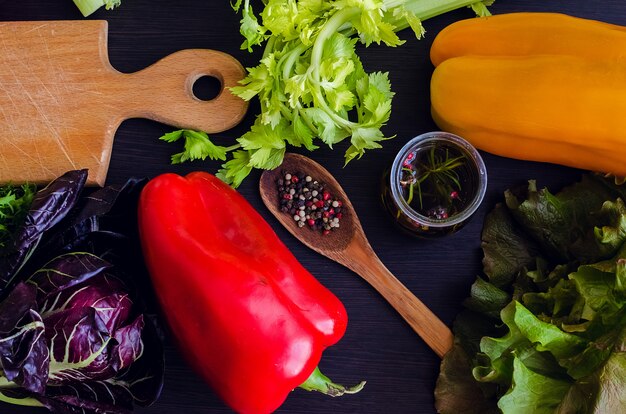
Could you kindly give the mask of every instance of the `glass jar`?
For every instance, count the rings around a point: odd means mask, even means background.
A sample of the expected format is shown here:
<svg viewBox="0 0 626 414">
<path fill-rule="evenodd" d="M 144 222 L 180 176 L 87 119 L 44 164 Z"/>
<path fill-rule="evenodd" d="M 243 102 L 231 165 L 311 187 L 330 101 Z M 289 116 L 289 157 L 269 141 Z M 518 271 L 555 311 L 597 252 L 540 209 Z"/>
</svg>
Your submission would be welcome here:
<svg viewBox="0 0 626 414">
<path fill-rule="evenodd" d="M 397 154 L 390 169 L 383 175 L 382 190 L 383 205 L 400 228 L 412 235 L 420 237 L 430 237 L 450 234 L 461 228 L 469 219 L 477 209 L 482 201 L 487 187 L 487 172 L 481 156 L 473 146 L 459 136 L 444 132 L 430 132 L 418 136 L 409 141 Z"/>
</svg>

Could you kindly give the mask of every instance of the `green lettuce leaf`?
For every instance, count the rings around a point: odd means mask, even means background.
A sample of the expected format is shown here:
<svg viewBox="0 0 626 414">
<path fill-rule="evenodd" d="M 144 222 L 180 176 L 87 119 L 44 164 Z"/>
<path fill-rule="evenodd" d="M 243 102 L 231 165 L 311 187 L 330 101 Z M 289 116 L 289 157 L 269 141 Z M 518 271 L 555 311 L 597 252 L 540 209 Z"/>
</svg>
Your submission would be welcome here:
<svg viewBox="0 0 626 414">
<path fill-rule="evenodd" d="M 478 277 L 471 288 L 471 296 L 462 303 L 467 308 L 494 318 L 498 318 L 501 310 L 509 303 L 511 299 L 510 295 L 502 290 Z"/>
<path fill-rule="evenodd" d="M 621 336 L 604 364 L 588 376 L 580 379 L 570 388 L 555 412 L 560 414 L 571 413 L 621 413 L 626 412 L 626 392 L 624 392 L 624 384 L 626 384 L 626 331 L 622 330 Z"/>
<path fill-rule="evenodd" d="M 586 176 L 582 181 L 565 188 L 556 197 L 545 188 L 538 191 L 535 180 L 531 180 L 523 199 L 510 190 L 505 193 L 506 204 L 516 222 L 542 249 L 549 256 L 561 262 L 575 261 L 584 262 L 593 262 L 610 256 L 624 241 L 624 230 L 615 230 L 620 236 L 615 241 L 608 237 L 602 241 L 602 233 L 594 228 L 609 220 L 612 227 L 619 229 L 622 225 L 618 219 L 618 206 L 608 206 L 601 210 L 605 201 L 615 201 L 615 194 L 596 180 Z"/>
<path fill-rule="evenodd" d="M 498 401 L 498 406 L 504 413 L 511 414 L 550 414 L 554 412 L 569 389 L 572 385 L 567 381 L 553 378 L 536 373 L 524 365 L 519 358 L 514 358 L 513 363 L 513 385 L 509 391 Z"/>
<path fill-rule="evenodd" d="M 527 239 L 516 225 L 506 206 L 499 204 L 486 216 L 482 233 L 482 247 L 484 254 L 483 262 L 484 272 L 491 283 L 498 287 L 505 286 L 511 283 L 519 272 L 524 268 L 533 266 L 539 253 L 539 249 L 535 243 Z"/>
<path fill-rule="evenodd" d="M 500 412 L 491 398 L 495 393 L 495 386 L 485 387 L 473 380 L 471 372 L 472 361 L 460 345 L 455 344 L 442 361 L 440 370 L 442 374 L 438 377 L 435 393 L 437 412 L 445 414 L 470 414 L 480 412 L 484 414 L 495 414 Z"/>
</svg>

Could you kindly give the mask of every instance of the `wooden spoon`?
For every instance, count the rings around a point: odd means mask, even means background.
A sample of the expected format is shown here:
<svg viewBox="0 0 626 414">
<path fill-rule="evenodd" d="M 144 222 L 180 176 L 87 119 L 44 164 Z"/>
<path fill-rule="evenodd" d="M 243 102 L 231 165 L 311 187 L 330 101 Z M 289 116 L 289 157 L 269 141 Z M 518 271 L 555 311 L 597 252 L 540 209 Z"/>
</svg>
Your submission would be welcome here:
<svg viewBox="0 0 626 414">
<path fill-rule="evenodd" d="M 266 171 L 262 174 L 260 182 L 260 192 L 264 203 L 272 213 L 294 236 L 311 249 L 343 265 L 358 274 L 377 290 L 399 313 L 422 339 L 441 357 L 452 347 L 453 335 L 450 329 L 388 270 L 376 255 L 368 241 L 352 205 L 346 194 L 331 174 L 319 164 L 307 157 L 295 154 L 286 154 L 282 166 L 272 171 Z M 343 202 L 341 227 L 324 236 L 318 231 L 313 231 L 307 228 L 299 228 L 292 216 L 280 211 L 276 181 L 285 172 L 303 172 L 323 184 L 326 189 Z"/>
</svg>

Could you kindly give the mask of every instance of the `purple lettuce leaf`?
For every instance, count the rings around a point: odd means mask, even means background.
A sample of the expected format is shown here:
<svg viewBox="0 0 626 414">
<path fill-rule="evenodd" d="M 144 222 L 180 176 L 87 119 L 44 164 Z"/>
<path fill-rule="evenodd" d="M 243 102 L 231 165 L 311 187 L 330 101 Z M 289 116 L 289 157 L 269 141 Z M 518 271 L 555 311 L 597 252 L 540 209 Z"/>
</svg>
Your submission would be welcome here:
<svg viewBox="0 0 626 414">
<path fill-rule="evenodd" d="M 37 192 L 34 198 L 29 211 L 25 219 L 24 225 L 18 231 L 12 243 L 0 257 L 0 297 L 6 296 L 15 282 L 16 276 L 28 260 L 38 245 L 44 233 L 60 222 L 76 204 L 83 188 L 87 177 L 87 170 L 77 170 L 68 172 L 50 183 L 47 187 Z"/>
<path fill-rule="evenodd" d="M 54 259 L 43 269 L 34 274 L 28 281 L 37 285 L 41 300 L 40 304 L 51 349 L 50 377 L 45 399 L 38 399 L 46 406 L 69 406 L 73 409 L 90 410 L 100 406 L 95 412 L 110 412 L 110 406 L 114 405 L 126 410 L 131 409 L 133 404 L 148 405 L 158 397 L 162 388 L 163 360 L 161 345 L 152 325 L 145 322 L 143 315 L 133 317 L 133 303 L 123 282 L 109 273 L 110 268 L 108 263 L 88 253 L 69 253 Z"/>
<path fill-rule="evenodd" d="M 144 347 L 140 356 L 133 364 L 121 370 L 117 377 L 118 384 L 126 384 L 125 387 L 132 396 L 135 403 L 140 406 L 150 406 L 160 395 L 162 390 L 163 384 L 164 361 L 162 343 L 154 324 L 149 321 L 144 316 L 141 337 Z"/>
<path fill-rule="evenodd" d="M 64 290 L 86 281 L 91 278 L 112 267 L 109 263 L 92 254 L 79 252 L 60 255 L 48 262 L 43 267 L 32 274 L 26 283 L 34 285 L 37 289 L 37 296 L 38 302 L 42 303 L 48 295 Z"/>
<path fill-rule="evenodd" d="M 37 271 L 28 279 L 27 283 L 35 285 L 37 289 L 41 315 L 46 319 L 59 312 L 89 307 L 94 309 L 100 321 L 106 327 L 108 335 L 114 332 L 130 315 L 133 304 L 125 284 L 118 278 L 109 273 L 104 272 L 112 267 L 109 263 L 89 253 L 70 253 L 59 256 L 47 263 L 45 267 Z"/>
<path fill-rule="evenodd" d="M 37 400 L 46 408 L 53 413 L 58 414 L 130 414 L 132 411 L 132 407 L 128 408 L 120 405 L 118 401 L 113 404 L 108 404 L 90 401 L 83 398 L 72 395 L 65 395 L 62 390 L 58 390 L 59 395 L 42 397 L 37 397 Z M 105 388 L 103 389 L 86 384 L 79 384 L 80 393 L 84 393 L 88 392 L 94 395 L 98 395 L 109 391 Z M 70 393 L 74 391 L 66 387 Z"/>
<path fill-rule="evenodd" d="M 37 287 L 40 314 L 46 325 L 46 337 L 51 350 L 50 361 L 50 377 L 49 384 L 60 384 L 68 377 L 72 380 L 81 381 L 107 378 L 115 375 L 117 365 L 122 364 L 114 357 L 118 353 L 113 351 L 121 346 L 136 349 L 143 349 L 140 335 L 142 324 L 133 339 L 140 344 L 121 343 L 116 339 L 116 335 L 123 339 L 128 329 L 125 325 L 131 314 L 133 303 L 123 282 L 105 271 L 111 267 L 106 261 L 88 253 L 68 253 L 55 258 L 29 278 L 27 282 Z M 130 365 L 133 361 L 129 360 L 122 363 Z M 117 333 L 118 328 L 123 330 Z"/>
<path fill-rule="evenodd" d="M 87 394 L 91 393 L 92 397 L 110 391 L 104 387 L 87 383 L 76 385 L 82 390 L 79 392 L 67 386 L 61 387 L 54 386 L 48 387 L 48 393 L 45 395 L 40 395 L 29 393 L 22 389 L 17 388 L 0 390 L 0 401 L 10 402 L 17 405 L 46 408 L 51 412 L 57 414 L 128 414 L 132 413 L 132 407 L 126 406 L 122 406 L 118 400 L 113 404 L 95 401 L 81 397 L 76 396 L 77 393 Z"/>
<path fill-rule="evenodd" d="M 161 392 L 163 367 L 162 350 L 154 329 L 149 323 L 144 326 L 144 319 L 140 316 L 131 324 L 118 330 L 116 337 L 120 344 L 113 348 L 114 358 L 118 361 L 113 363 L 119 370 L 115 377 L 97 381 L 73 381 L 56 385 L 50 385 L 45 396 L 34 396 L 40 403 L 55 413 L 66 414 L 85 414 L 98 413 L 127 414 L 131 412 L 133 404 L 144 406 L 149 405 L 157 399 Z M 137 341 L 140 334 L 142 341 Z"/>
<path fill-rule="evenodd" d="M 16 384 L 33 393 L 41 393 L 45 391 L 48 374 L 49 351 L 44 334 L 44 323 L 41 317 L 36 311 L 37 307 L 35 291 L 33 287 L 20 283 L 0 305 L 0 368 L 4 378 L 0 377 Z"/>
<path fill-rule="evenodd" d="M 94 277 L 89 281 L 61 291 L 54 292 L 46 297 L 41 305 L 41 313 L 44 320 L 54 318 L 57 314 L 83 308 L 90 308 L 94 310 L 96 315 L 108 334 L 114 333 L 131 315 L 133 303 L 122 282 L 116 277 L 106 273 L 102 273 Z"/>
<path fill-rule="evenodd" d="M 86 307 L 58 312 L 45 319 L 46 329 L 45 333 L 50 349 L 50 362 L 48 384 L 51 385 L 74 381 L 79 382 L 89 380 L 93 378 L 97 379 L 108 378 L 111 374 L 111 369 L 109 365 L 110 351 L 112 347 L 112 339 L 108 334 L 105 327 L 97 316 L 95 309 Z"/>
<path fill-rule="evenodd" d="M 131 324 L 118 328 L 114 334 L 114 338 L 117 344 L 113 349 L 113 353 L 111 362 L 111 366 L 117 373 L 128 368 L 141 357 L 145 349 L 142 337 L 142 332 L 145 326 L 143 315 L 139 315 Z"/>
<path fill-rule="evenodd" d="M 58 230 L 50 233 L 42 242 L 41 254 L 52 251 L 60 254 L 64 252 L 81 251 L 89 252 L 99 256 L 118 266 L 136 262 L 135 258 L 137 251 L 129 245 L 138 240 L 136 236 L 136 208 L 139 195 L 146 181 L 138 179 L 129 179 L 123 186 L 107 186 L 81 198 L 75 209 L 74 213 L 62 222 Z M 46 257 L 41 263 L 50 260 Z"/>
</svg>

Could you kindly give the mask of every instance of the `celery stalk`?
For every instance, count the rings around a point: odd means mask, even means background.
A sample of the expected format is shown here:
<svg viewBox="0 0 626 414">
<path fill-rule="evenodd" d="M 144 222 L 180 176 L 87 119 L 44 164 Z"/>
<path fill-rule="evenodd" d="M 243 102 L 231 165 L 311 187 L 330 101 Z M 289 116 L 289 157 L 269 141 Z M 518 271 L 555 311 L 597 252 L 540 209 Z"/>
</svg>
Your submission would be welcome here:
<svg viewBox="0 0 626 414">
<path fill-rule="evenodd" d="M 85 18 L 90 15 L 102 7 L 106 6 L 107 11 L 120 5 L 121 0 L 74 0 L 75 5 L 76 5 Z"/>
</svg>

